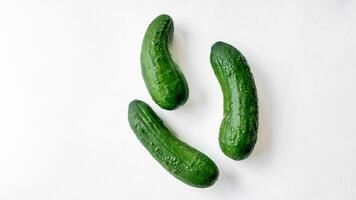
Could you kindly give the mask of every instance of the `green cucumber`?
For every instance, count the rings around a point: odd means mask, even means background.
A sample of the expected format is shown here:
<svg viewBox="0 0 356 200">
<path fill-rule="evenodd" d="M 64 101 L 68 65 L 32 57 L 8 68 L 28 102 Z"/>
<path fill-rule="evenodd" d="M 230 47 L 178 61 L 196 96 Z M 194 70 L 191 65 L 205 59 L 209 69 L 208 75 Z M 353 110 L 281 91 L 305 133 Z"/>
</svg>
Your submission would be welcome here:
<svg viewBox="0 0 356 200">
<path fill-rule="evenodd" d="M 134 100 L 129 104 L 128 115 L 129 124 L 135 134 L 140 141 L 149 152 L 164 168 L 174 176 L 185 183 L 192 186 L 202 188 L 208 187 L 214 184 L 219 174 L 218 168 L 213 161 L 204 154 L 180 140 L 165 126 L 163 122 L 152 109 L 149 105 L 144 102 L 138 100 Z"/>
<path fill-rule="evenodd" d="M 249 66 L 245 58 L 235 47 L 223 42 L 216 42 L 211 49 L 210 59 L 213 70 L 220 84 L 223 93 L 224 101 L 224 117 L 220 126 L 219 141 L 220 147 L 224 154 L 235 160 L 241 160 L 246 158 L 249 156 L 253 149 L 257 140 L 258 120 L 258 99 L 254 79 Z"/>
<path fill-rule="evenodd" d="M 171 17 L 167 15 L 160 15 L 152 21 L 148 27 L 144 37 L 141 52 L 141 65 L 142 75 L 147 88 L 153 100 L 163 109 L 172 110 L 184 104 L 187 100 L 189 95 L 189 91 L 186 79 L 185 78 L 179 67 L 173 60 L 169 50 L 169 45 L 173 37 L 174 27 L 173 21 Z"/>
</svg>

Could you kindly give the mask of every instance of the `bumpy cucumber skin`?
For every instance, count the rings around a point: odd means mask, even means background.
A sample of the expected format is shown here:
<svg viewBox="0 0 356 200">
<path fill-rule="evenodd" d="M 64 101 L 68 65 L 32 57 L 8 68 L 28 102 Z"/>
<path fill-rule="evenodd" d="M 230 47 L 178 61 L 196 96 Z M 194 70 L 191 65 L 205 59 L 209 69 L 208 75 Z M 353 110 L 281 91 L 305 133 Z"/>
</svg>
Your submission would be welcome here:
<svg viewBox="0 0 356 200">
<path fill-rule="evenodd" d="M 218 169 L 214 162 L 204 154 L 183 142 L 174 136 L 170 130 L 165 126 L 163 122 L 152 109 L 150 106 L 143 102 L 138 100 L 134 100 L 129 105 L 128 117 L 130 126 L 140 141 L 149 152 L 162 166 L 174 176 L 185 183 L 192 186 L 200 188 L 208 187 L 214 184 L 218 177 L 219 173 Z"/>
<path fill-rule="evenodd" d="M 163 109 L 172 110 L 184 104 L 187 100 L 189 95 L 189 91 L 186 79 L 185 78 L 179 67 L 173 60 L 169 50 L 169 45 L 172 39 L 174 30 L 174 24 L 172 18 L 169 16 L 164 14 L 159 16 L 153 20 L 147 29 L 143 41 L 141 53 L 141 63 L 142 75 L 149 93 L 155 102 Z"/>
<path fill-rule="evenodd" d="M 249 156 L 253 149 L 257 140 L 258 122 L 258 101 L 255 83 L 249 65 L 244 57 L 235 47 L 223 42 L 216 42 L 211 49 L 210 61 L 215 74 L 220 84 L 223 93 L 224 101 L 224 117 L 220 126 L 219 141 L 220 147 L 225 155 L 235 160 L 241 160 L 246 158 Z"/>
</svg>

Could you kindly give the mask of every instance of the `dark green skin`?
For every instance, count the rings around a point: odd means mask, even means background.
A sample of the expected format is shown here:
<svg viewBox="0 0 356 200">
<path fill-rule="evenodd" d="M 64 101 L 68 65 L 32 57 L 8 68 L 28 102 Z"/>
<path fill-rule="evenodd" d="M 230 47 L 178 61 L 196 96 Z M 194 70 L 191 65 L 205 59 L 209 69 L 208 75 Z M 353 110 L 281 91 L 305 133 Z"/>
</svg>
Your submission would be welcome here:
<svg viewBox="0 0 356 200">
<path fill-rule="evenodd" d="M 210 61 L 215 74 L 220 84 L 223 93 L 224 101 L 224 117 L 220 126 L 219 143 L 221 148 L 225 155 L 235 160 L 241 160 L 246 158 L 249 156 L 253 149 L 257 140 L 258 120 L 258 102 L 256 89 L 254 79 L 247 62 L 243 55 L 234 47 L 224 42 L 216 42 L 211 49 Z"/>
<path fill-rule="evenodd" d="M 154 158 L 169 172 L 174 176 L 185 183 L 192 186 L 202 188 L 208 187 L 214 184 L 218 177 L 219 173 L 218 169 L 214 162 L 204 154 L 183 142 L 173 135 L 173 133 L 165 126 L 163 122 L 152 109 L 149 105 L 144 102 L 138 100 L 134 100 L 129 104 L 128 117 L 131 128 L 140 141 Z"/>
<path fill-rule="evenodd" d="M 172 39 L 174 30 L 174 24 L 172 18 L 167 15 L 160 15 L 151 22 L 145 34 L 143 41 L 141 53 L 141 63 L 142 75 L 149 93 L 155 102 L 163 109 L 172 110 L 184 104 L 188 100 L 189 92 L 187 82 L 179 67 L 173 60 L 169 50 L 169 45 Z"/>
</svg>

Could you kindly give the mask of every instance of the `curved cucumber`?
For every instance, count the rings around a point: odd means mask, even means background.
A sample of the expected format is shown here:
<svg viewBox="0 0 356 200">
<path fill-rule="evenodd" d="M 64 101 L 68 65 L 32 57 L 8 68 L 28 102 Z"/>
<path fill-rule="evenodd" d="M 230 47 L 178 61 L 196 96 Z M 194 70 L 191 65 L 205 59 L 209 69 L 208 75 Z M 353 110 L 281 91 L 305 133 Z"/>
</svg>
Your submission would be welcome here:
<svg viewBox="0 0 356 200">
<path fill-rule="evenodd" d="M 249 156 L 253 149 L 257 140 L 258 120 L 258 102 L 256 89 L 253 76 L 246 60 L 242 54 L 235 47 L 223 42 L 216 42 L 211 49 L 210 61 L 215 74 L 220 84 L 224 98 L 224 117 L 220 126 L 219 143 L 222 150 L 227 156 L 235 160 L 241 160 Z"/>
<path fill-rule="evenodd" d="M 134 100 L 129 104 L 128 117 L 130 125 L 139 140 L 156 160 L 168 171 L 174 176 L 185 183 L 192 186 L 203 188 L 213 185 L 219 174 L 218 169 L 214 162 L 204 154 L 183 142 L 174 136 L 170 130 L 165 126 L 163 121 L 159 118 L 149 105 L 139 100 Z"/>
<path fill-rule="evenodd" d="M 160 15 L 152 21 L 148 27 L 143 40 L 141 55 L 141 63 L 142 75 L 149 93 L 155 102 L 163 109 L 172 110 L 182 105 L 187 101 L 189 94 L 188 86 L 185 78 L 178 66 L 173 60 L 169 51 L 169 45 L 172 39 L 174 30 L 174 26 L 172 18 L 167 15 Z"/>
</svg>

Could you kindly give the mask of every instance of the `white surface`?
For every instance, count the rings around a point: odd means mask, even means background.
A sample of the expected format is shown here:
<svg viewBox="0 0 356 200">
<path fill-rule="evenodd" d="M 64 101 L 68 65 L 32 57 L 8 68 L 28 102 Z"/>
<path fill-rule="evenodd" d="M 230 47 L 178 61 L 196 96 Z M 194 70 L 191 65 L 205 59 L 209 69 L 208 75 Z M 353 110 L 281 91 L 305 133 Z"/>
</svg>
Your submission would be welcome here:
<svg viewBox="0 0 356 200">
<path fill-rule="evenodd" d="M 41 200 L 56 199 L 75 200 L 116 199 L 189 200 L 203 199 L 246 200 L 298 200 L 302 199 L 323 200 L 351 200 L 356 198 L 356 131 L 355 127 L 356 97 L 355 89 L 356 81 L 356 0 L 320 0 L 216 1 L 210 0 L 184 1 L 132 0 L 126 1 L 112 0 L 96 1 L 90 0 L 40 1 L 2 0 L 0 6 L 0 200 Z M 258 89 L 260 108 L 260 124 L 259 139 L 254 152 L 248 159 L 240 162 L 233 161 L 224 156 L 219 149 L 217 139 L 219 125 L 222 117 L 222 94 L 209 62 L 210 47 L 217 40 L 229 42 L 241 50 L 247 58 L 252 68 Z M 180 138 L 209 155 L 219 165 L 220 177 L 216 184 L 209 189 L 196 189 L 185 185 L 168 174 L 148 153 L 135 137 L 127 124 L 127 103 L 136 98 L 148 102 L 175 131 Z M 186 105 L 173 112 L 164 111 L 154 104 L 147 92 L 140 74 L 139 58 L 141 42 L 146 28 L 150 21 L 160 13 L 169 13 L 176 23 L 172 53 L 186 75 L 190 89 L 190 98 Z"/>
</svg>

